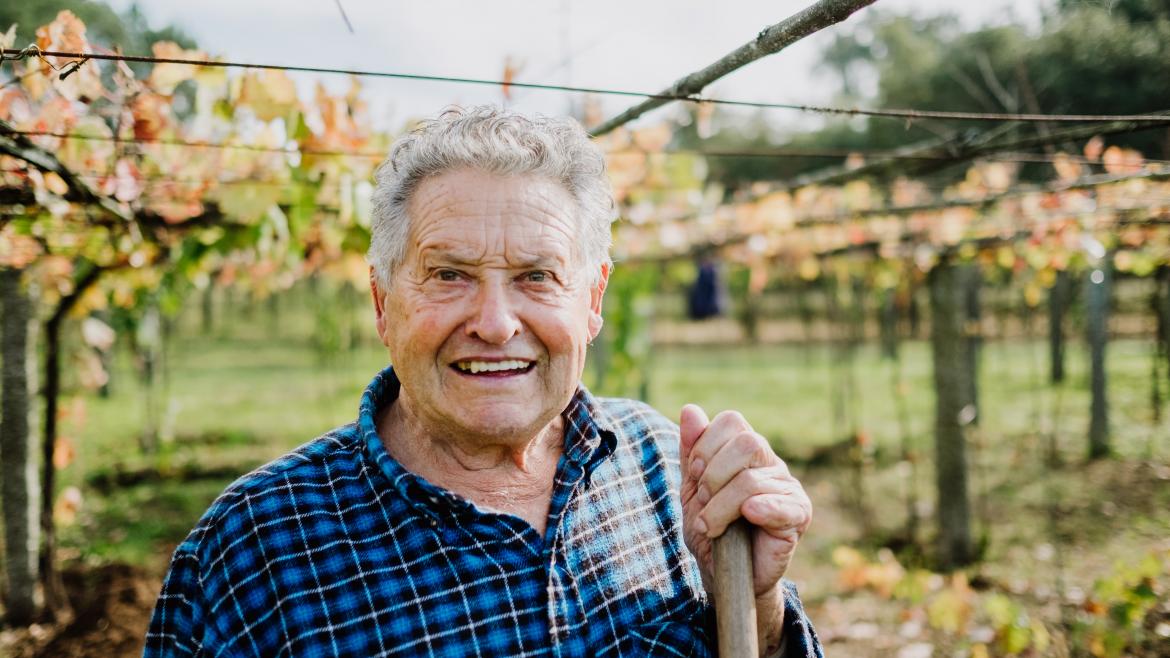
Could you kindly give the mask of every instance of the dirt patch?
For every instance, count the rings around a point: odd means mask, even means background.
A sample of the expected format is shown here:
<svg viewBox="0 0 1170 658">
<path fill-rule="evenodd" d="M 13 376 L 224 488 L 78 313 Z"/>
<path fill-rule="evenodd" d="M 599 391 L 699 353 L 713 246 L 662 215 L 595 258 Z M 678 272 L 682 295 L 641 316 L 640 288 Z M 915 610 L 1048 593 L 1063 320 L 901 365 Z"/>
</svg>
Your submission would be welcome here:
<svg viewBox="0 0 1170 658">
<path fill-rule="evenodd" d="M 68 623 L 51 625 L 43 624 L 24 629 L 11 629 L 0 633 L 0 654 L 14 658 L 107 658 L 136 657 L 141 655 L 146 631 L 161 584 L 161 579 L 138 568 L 122 564 L 111 564 L 92 569 L 71 568 L 62 575 L 74 610 L 74 618 Z"/>
<path fill-rule="evenodd" d="M 182 464 L 176 467 L 164 469 L 155 466 L 132 469 L 123 468 L 93 473 L 86 480 L 87 485 L 102 494 L 107 494 L 116 489 L 163 482 L 189 482 L 199 480 L 230 480 L 251 470 L 252 466 L 245 467 L 237 465 L 211 466 L 193 462 Z"/>
</svg>

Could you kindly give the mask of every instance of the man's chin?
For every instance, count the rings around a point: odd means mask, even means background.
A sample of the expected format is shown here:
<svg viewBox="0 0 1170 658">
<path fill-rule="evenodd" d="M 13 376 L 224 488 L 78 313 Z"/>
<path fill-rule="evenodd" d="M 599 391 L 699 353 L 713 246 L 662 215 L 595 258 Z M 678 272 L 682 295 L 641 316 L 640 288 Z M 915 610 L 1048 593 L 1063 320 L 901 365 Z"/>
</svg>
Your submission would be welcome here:
<svg viewBox="0 0 1170 658">
<path fill-rule="evenodd" d="M 507 401 L 495 400 L 463 408 L 458 416 L 460 423 L 470 434 L 509 441 L 534 437 L 556 416 L 556 411 L 550 414 L 542 410 L 532 409 L 532 399 L 511 403 Z"/>
</svg>

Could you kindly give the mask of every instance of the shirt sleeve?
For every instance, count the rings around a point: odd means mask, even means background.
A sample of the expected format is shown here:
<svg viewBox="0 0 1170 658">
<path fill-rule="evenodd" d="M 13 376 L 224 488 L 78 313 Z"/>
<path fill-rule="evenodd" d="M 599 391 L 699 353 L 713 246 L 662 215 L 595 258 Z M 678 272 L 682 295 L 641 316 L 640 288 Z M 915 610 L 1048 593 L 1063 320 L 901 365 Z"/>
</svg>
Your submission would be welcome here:
<svg viewBox="0 0 1170 658">
<path fill-rule="evenodd" d="M 777 654 L 780 658 L 824 658 L 822 648 L 815 631 L 802 606 L 796 586 L 791 581 L 783 580 L 785 613 L 784 614 L 781 651 Z"/>
<path fill-rule="evenodd" d="M 147 632 L 143 658 L 201 657 L 205 655 L 202 644 L 206 609 L 199 561 L 196 555 L 180 546 L 172 558 L 170 569 L 165 579 Z"/>
<path fill-rule="evenodd" d="M 767 658 L 824 658 L 822 647 L 811 623 L 804 611 L 796 586 L 790 580 L 782 580 L 784 596 L 784 619 L 782 627 L 781 649 Z M 708 606 L 707 634 L 715 640 L 712 645 L 712 652 L 717 645 L 717 626 L 713 606 Z"/>
</svg>

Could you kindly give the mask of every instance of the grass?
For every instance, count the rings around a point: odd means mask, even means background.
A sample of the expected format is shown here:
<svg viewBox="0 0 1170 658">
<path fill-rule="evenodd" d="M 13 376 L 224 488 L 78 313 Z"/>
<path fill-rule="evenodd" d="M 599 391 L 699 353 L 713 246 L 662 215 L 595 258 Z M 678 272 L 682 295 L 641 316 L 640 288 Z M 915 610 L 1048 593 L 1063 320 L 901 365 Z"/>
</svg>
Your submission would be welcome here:
<svg viewBox="0 0 1170 658">
<path fill-rule="evenodd" d="M 91 474 L 157 468 L 165 473 L 201 465 L 209 468 L 238 467 L 240 474 L 356 416 L 358 396 L 370 377 L 387 362 L 384 350 L 368 330 L 354 349 L 337 351 L 324 358 L 304 335 L 309 329 L 301 313 L 277 335 L 264 322 L 236 320 L 230 337 L 203 334 L 185 317 L 169 350 L 169 402 L 164 405 L 164 440 L 158 455 L 143 455 L 137 439 L 145 417 L 144 395 L 128 355 L 122 352 L 113 372 L 114 393 L 110 398 L 84 397 L 84 413 L 74 406 L 62 430 L 77 446 L 77 458 L 61 475 L 61 486 L 81 486 Z M 895 455 L 903 437 L 895 409 L 891 362 L 883 361 L 873 345 L 859 349 L 853 368 L 857 389 L 855 418 L 834 419 L 831 390 L 842 369 L 833 370 L 829 346 L 771 345 L 657 349 L 650 365 L 650 402 L 671 418 L 685 402 L 701 404 L 711 415 L 725 409 L 738 409 L 787 456 L 800 462 L 818 448 L 837 443 L 854 427 L 870 437 L 879 454 Z M 992 453 L 1009 455 L 1027 449 L 1039 451 L 1054 433 L 1068 459 L 1085 452 L 1088 406 L 1086 360 L 1074 343 L 1069 355 L 1068 380 L 1059 393 L 1043 384 L 1043 345 L 1018 341 L 990 344 L 984 349 L 981 375 L 982 417 L 977 443 Z M 142 557 L 151 549 L 125 547 L 134 543 L 174 543 L 182 534 L 150 525 L 171 523 L 185 530 L 225 481 L 208 483 L 152 486 L 119 492 L 89 506 L 93 524 L 65 537 L 88 555 L 112 558 Z M 1151 425 L 1148 398 L 1148 346 L 1138 341 L 1115 341 L 1108 350 L 1114 445 L 1121 454 L 1136 457 L 1168 449 L 1153 438 L 1161 429 Z M 903 345 L 901 361 L 911 445 L 921 453 L 930 454 L 933 398 L 928 344 L 915 342 Z M 99 528 L 124 527 L 114 541 L 103 541 Z M 138 509 L 156 511 L 160 521 L 135 521 Z"/>
<path fill-rule="evenodd" d="M 661 349 L 656 353 L 650 377 L 651 403 L 671 416 L 686 402 L 698 403 L 711 414 L 726 409 L 737 409 L 780 449 L 804 458 L 814 449 L 845 439 L 852 427 L 866 433 L 877 447 L 893 452 L 904 435 L 898 421 L 892 373 L 896 366 L 902 371 L 911 442 L 921 450 L 929 450 L 933 427 L 933 385 L 928 343 L 918 342 L 903 344 L 900 367 L 882 359 L 875 345 L 859 349 L 854 367 L 857 394 L 855 420 L 833 418 L 832 390 L 835 377 L 828 346 L 784 345 Z M 1072 455 L 1087 451 L 1087 440 L 1077 443 L 1088 427 L 1087 365 L 1079 354 L 1069 354 L 1067 381 L 1058 392 L 1046 385 L 1044 346 L 1037 343 L 1008 342 L 988 345 L 983 352 L 980 388 L 981 432 L 992 443 L 1005 439 L 1058 433 L 1062 448 Z M 1110 345 L 1108 365 L 1115 449 L 1126 455 L 1145 454 L 1155 434 L 1167 428 L 1152 425 L 1148 394 L 1149 347 L 1139 341 L 1117 341 Z"/>
</svg>

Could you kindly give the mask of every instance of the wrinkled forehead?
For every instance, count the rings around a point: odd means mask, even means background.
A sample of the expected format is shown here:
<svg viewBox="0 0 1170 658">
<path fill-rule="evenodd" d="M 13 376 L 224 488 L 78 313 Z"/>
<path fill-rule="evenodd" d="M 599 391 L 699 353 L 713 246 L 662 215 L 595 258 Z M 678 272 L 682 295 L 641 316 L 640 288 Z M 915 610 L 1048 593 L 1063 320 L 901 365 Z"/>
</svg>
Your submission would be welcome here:
<svg viewBox="0 0 1170 658">
<path fill-rule="evenodd" d="M 560 184 L 547 178 L 534 175 L 501 176 L 470 170 L 458 170 L 423 180 L 409 200 L 408 211 L 411 225 L 407 245 L 407 254 L 424 255 L 444 254 L 467 261 L 489 259 L 561 261 L 565 263 L 576 262 L 582 252 L 578 205 L 572 195 Z"/>
</svg>

